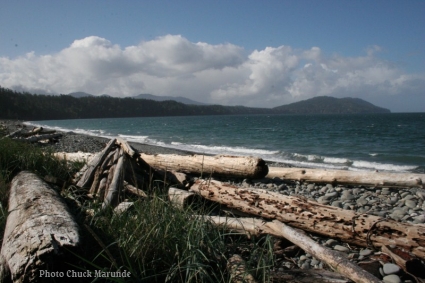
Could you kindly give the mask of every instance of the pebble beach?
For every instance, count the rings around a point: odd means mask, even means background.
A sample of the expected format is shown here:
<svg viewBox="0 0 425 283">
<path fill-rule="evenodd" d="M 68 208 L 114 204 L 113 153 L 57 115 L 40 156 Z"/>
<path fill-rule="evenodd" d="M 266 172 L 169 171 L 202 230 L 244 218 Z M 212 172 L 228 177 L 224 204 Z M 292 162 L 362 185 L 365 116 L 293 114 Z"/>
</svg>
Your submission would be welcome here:
<svg viewBox="0 0 425 283">
<path fill-rule="evenodd" d="M 221 180 L 244 188 L 258 188 L 280 193 L 284 195 L 300 196 L 319 203 L 357 212 L 370 214 L 407 223 L 421 225 L 425 222 L 425 190 L 421 188 L 400 188 L 349 186 L 326 184 L 304 183 L 293 181 L 287 181 L 276 178 L 275 179 L 263 178 L 265 179 Z M 351 260 L 364 266 L 373 274 L 387 282 L 415 282 L 412 278 L 403 272 L 400 267 L 384 257 L 379 248 L 370 247 L 366 248 L 346 244 L 335 239 L 311 235 L 318 243 L 343 253 Z M 63 132 L 61 137 L 55 144 L 47 145 L 57 152 L 97 152 L 103 149 L 108 139 L 100 137 L 77 134 L 70 132 Z M 309 254 L 299 252 L 293 255 L 278 258 L 277 271 L 296 268 L 307 269 L 317 269 L 324 268 L 324 264 Z M 137 151 L 152 154 L 191 154 L 193 153 L 168 148 L 137 143 L 130 143 Z M 31 131 L 31 126 L 25 126 L 22 121 L 10 120 L 1 120 L 0 125 L 7 128 L 10 133 L 22 127 L 27 127 Z M 285 164 L 267 163 L 271 166 L 289 166 Z"/>
</svg>

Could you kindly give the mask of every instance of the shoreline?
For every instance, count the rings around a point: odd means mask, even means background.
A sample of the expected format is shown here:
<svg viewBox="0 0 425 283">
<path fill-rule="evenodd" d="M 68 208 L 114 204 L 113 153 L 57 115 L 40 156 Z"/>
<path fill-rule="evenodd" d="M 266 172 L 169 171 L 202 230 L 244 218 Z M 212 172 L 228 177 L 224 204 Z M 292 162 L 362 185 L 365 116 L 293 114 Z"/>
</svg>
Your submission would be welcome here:
<svg viewBox="0 0 425 283">
<path fill-rule="evenodd" d="M 96 153 L 102 150 L 111 137 L 110 138 L 79 133 L 76 133 L 72 131 L 61 131 L 57 130 L 56 132 L 61 133 L 62 136 L 57 143 L 46 145 L 46 146 L 51 148 L 56 152 L 65 152 L 69 153 L 81 151 L 81 152 Z M 160 146 L 134 142 L 127 142 L 139 152 L 149 154 L 165 154 L 188 155 L 193 155 L 197 154 L 213 156 L 213 154 L 208 154 L 172 148 L 164 147 Z M 10 132 L 16 131 L 22 127 L 30 129 L 34 126 L 24 125 L 25 121 L 19 120 L 10 120 L 0 119 L 0 126 L 5 126 L 8 130 Z M 267 165 L 277 167 L 295 167 L 288 164 L 265 160 Z"/>
</svg>

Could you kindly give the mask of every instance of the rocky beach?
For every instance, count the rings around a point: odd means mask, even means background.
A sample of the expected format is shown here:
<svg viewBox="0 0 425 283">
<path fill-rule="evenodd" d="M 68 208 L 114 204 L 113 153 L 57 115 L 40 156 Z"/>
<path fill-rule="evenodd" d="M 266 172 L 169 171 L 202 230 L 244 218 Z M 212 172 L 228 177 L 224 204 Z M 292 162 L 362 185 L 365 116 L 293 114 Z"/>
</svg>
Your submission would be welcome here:
<svg viewBox="0 0 425 283">
<path fill-rule="evenodd" d="M 287 181 L 277 178 L 266 178 L 262 179 L 226 179 L 222 181 L 244 188 L 256 188 L 276 192 L 285 195 L 302 197 L 319 203 L 357 212 L 369 214 L 402 222 L 421 225 L 425 222 L 425 190 L 419 187 L 415 188 L 395 188 L 381 187 L 347 186 L 331 184 L 325 184 L 307 183 L 295 181 Z M 392 262 L 388 255 L 382 252 L 380 248 L 371 246 L 367 248 L 350 245 L 337 240 L 314 235 L 309 235 L 321 244 L 343 253 L 351 260 L 357 263 L 379 278 L 383 278 L 384 282 L 415 282 L 413 277 L 409 275 L 398 266 Z M 106 138 L 76 134 L 72 132 L 63 132 L 61 137 L 53 145 L 47 145 L 57 152 L 89 152 L 93 153 L 101 151 L 107 142 Z M 291 251 L 287 249 L 282 251 L 282 256 L 278 257 L 276 265 L 277 272 L 289 269 L 319 269 L 324 268 L 324 263 L 300 250 Z M 152 154 L 191 154 L 191 152 L 137 143 L 130 143 L 137 151 Z M 22 127 L 27 127 L 21 121 L 3 120 L 0 125 L 7 128 L 10 133 Z M 423 270 L 418 269 L 415 275 L 423 278 Z M 268 163 L 273 166 L 288 166 L 284 164 Z M 418 266 L 423 266 L 423 261 Z"/>
</svg>

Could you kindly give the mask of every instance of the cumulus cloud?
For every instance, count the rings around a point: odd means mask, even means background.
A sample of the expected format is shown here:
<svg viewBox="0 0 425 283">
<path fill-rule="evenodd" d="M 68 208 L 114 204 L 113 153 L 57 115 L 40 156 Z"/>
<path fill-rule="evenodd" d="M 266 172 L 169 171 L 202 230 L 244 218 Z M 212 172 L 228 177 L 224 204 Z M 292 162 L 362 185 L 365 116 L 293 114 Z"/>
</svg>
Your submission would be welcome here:
<svg viewBox="0 0 425 283">
<path fill-rule="evenodd" d="M 346 57 L 338 55 L 325 56 L 319 46 L 305 50 L 294 49 L 289 46 L 266 47 L 262 50 L 255 50 L 249 53 L 244 48 L 229 43 L 214 45 L 203 42 L 192 42 L 179 35 L 167 35 L 132 46 L 122 47 L 104 38 L 92 36 L 76 40 L 68 47 L 55 54 L 38 55 L 33 52 L 17 58 L 0 57 L 0 85 L 18 90 L 24 90 L 40 93 L 67 93 L 75 91 L 83 91 L 94 94 L 108 94 L 114 96 L 129 96 L 141 93 L 150 93 L 157 95 L 185 96 L 192 99 L 204 102 L 235 105 L 271 107 L 321 95 L 340 97 L 353 96 L 376 102 L 382 97 L 394 97 L 398 99 L 404 95 L 412 97 L 422 97 L 425 87 L 425 74 L 408 74 L 395 64 L 379 58 L 380 46 L 367 47 L 363 56 L 353 57 Z"/>
</svg>

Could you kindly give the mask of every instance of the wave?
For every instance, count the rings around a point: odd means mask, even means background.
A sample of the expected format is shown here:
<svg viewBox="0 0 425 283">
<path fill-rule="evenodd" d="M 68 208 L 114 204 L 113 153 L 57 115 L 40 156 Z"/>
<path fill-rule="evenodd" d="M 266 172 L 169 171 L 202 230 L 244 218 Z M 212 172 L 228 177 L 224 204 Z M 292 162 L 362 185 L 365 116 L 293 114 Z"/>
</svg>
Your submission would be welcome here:
<svg viewBox="0 0 425 283">
<path fill-rule="evenodd" d="M 352 167 L 362 169 L 369 169 L 387 171 L 396 171 L 407 172 L 413 170 L 417 168 L 417 166 L 402 165 L 388 164 L 379 163 L 375 162 L 363 161 L 353 161 Z"/>
</svg>

